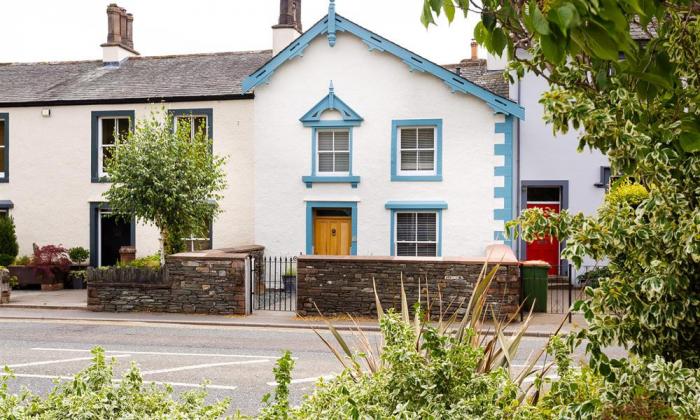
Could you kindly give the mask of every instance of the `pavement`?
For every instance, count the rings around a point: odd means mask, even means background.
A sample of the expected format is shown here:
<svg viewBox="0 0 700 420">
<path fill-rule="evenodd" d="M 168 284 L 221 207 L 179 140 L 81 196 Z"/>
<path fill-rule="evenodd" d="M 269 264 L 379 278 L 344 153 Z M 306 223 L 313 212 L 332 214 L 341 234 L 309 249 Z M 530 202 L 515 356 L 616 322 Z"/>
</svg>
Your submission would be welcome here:
<svg viewBox="0 0 700 420">
<path fill-rule="evenodd" d="M 87 290 L 66 290 L 46 292 L 36 291 L 14 290 L 9 304 L 0 305 L 0 319 L 18 319 L 68 321 L 120 323 L 118 322 L 210 326 L 288 328 L 297 329 L 327 329 L 327 324 L 319 317 L 302 318 L 293 312 L 283 311 L 254 311 L 251 315 L 241 316 L 156 313 L 140 312 L 118 313 L 94 312 L 86 310 Z M 561 332 L 566 333 L 586 325 L 581 314 L 573 314 L 571 323 L 564 321 L 565 315 L 559 314 L 535 313 L 525 336 L 536 337 L 549 337 L 562 325 Z M 346 318 L 329 318 L 336 329 L 343 330 L 352 330 L 356 328 L 354 322 Z M 365 318 L 355 321 L 365 331 L 378 331 L 378 326 L 376 320 Z M 506 330 L 506 334 L 511 333 L 520 327 L 519 317 Z M 494 326 L 486 321 L 482 327 L 487 330 Z"/>
</svg>

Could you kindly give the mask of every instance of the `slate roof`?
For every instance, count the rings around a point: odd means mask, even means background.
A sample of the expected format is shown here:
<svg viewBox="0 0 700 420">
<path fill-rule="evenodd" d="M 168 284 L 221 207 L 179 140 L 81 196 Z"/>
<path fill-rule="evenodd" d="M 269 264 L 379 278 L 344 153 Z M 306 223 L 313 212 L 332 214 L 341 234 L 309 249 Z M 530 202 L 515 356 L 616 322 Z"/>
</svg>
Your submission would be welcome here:
<svg viewBox="0 0 700 420">
<path fill-rule="evenodd" d="M 4 104 L 101 103 L 118 103 L 165 100 L 186 100 L 198 97 L 224 98 L 247 97 L 241 89 L 241 83 L 243 79 L 271 58 L 272 53 L 269 49 L 262 51 L 234 52 L 169 56 L 131 57 L 118 68 L 104 67 L 102 60 L 40 63 L 18 63 L 0 64 L 0 106 Z"/>
<path fill-rule="evenodd" d="M 104 67 L 102 60 L 31 63 L 0 63 L 0 105 L 49 105 L 54 104 L 156 102 L 160 100 L 172 101 L 177 100 L 186 101 L 195 98 L 229 99 L 253 96 L 242 92 L 241 83 L 245 78 L 272 58 L 271 50 L 164 56 L 138 57 L 129 58 L 118 68 Z M 485 60 L 462 60 L 462 62 L 443 66 L 454 73 L 459 66 L 462 76 L 504 98 L 508 98 L 508 85 L 503 78 L 501 71 L 487 71 Z"/>
<path fill-rule="evenodd" d="M 443 67 L 458 74 L 472 82 L 485 88 L 496 94 L 505 98 L 509 97 L 509 83 L 504 79 L 502 70 L 487 70 L 486 59 L 464 59 L 459 62 L 461 63 L 443 65 Z"/>
</svg>

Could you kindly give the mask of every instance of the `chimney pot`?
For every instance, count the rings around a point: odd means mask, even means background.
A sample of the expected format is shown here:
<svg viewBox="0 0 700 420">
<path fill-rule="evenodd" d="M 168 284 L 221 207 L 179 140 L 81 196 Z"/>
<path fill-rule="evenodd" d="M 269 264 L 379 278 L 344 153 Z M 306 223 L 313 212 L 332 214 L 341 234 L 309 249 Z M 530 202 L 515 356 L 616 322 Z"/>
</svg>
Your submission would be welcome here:
<svg viewBox="0 0 700 420">
<path fill-rule="evenodd" d="M 474 38 L 471 41 L 471 59 L 473 60 L 477 60 L 478 58 L 478 45 Z"/>
<path fill-rule="evenodd" d="M 285 26 L 292 27 L 302 34 L 301 13 L 301 0 L 280 0 L 280 12 L 277 26 Z"/>
<path fill-rule="evenodd" d="M 121 43 L 121 36 L 120 13 L 120 8 L 116 4 L 112 3 L 107 7 L 108 25 L 108 32 L 107 43 Z"/>
<path fill-rule="evenodd" d="M 280 0 L 280 10 L 278 23 L 272 27 L 273 31 L 273 54 L 275 55 L 285 48 L 302 33 L 301 12 L 301 0 Z"/>
<path fill-rule="evenodd" d="M 127 45 L 128 47 L 133 49 L 134 48 L 133 39 L 133 14 L 129 13 L 127 13 L 126 18 L 127 16 L 126 37 L 127 41 Z"/>
<path fill-rule="evenodd" d="M 107 42 L 101 45 L 103 49 L 103 62 L 110 66 L 115 66 L 115 63 L 119 63 L 131 56 L 139 54 L 134 50 L 133 37 L 133 15 L 127 12 L 125 8 L 121 8 L 116 3 L 112 3 L 107 6 L 108 26 Z"/>
</svg>

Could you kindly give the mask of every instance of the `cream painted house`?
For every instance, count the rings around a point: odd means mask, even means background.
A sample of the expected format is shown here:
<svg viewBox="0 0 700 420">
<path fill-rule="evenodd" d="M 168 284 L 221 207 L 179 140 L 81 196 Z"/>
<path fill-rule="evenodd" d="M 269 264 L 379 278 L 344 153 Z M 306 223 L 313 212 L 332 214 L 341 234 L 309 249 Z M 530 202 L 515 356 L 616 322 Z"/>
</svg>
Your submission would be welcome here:
<svg viewBox="0 0 700 420">
<path fill-rule="evenodd" d="M 191 247 L 226 247 L 254 243 L 265 245 L 268 255 L 333 254 L 421 256 L 482 255 L 486 246 L 502 240 L 503 224 L 514 216 L 513 193 L 513 136 L 515 120 L 524 118 L 524 109 L 502 93 L 504 82 L 495 78 L 470 77 L 475 68 L 461 70 L 439 66 L 335 13 L 335 1 L 330 1 L 328 14 L 302 34 L 300 20 L 301 0 L 280 0 L 280 20 L 273 28 L 273 50 L 141 58 L 133 48 L 131 15 L 113 4 L 107 8 L 109 27 L 102 60 L 82 62 L 0 64 L 0 176 L 0 206 L 14 216 L 22 255 L 31 252 L 32 243 L 90 247 L 92 265 L 113 265 L 120 245 L 133 244 L 141 256 L 154 253 L 158 247 L 156 228 L 137 222 L 115 222 L 102 195 L 109 185 L 102 167 L 103 156 L 109 155 L 114 131 L 127 130 L 138 120 L 164 107 L 177 118 L 191 118 L 195 124 L 205 124 L 214 142 L 214 153 L 228 156 L 228 186 L 221 204 L 223 212 L 213 223 L 209 237 L 189 237 Z"/>
</svg>

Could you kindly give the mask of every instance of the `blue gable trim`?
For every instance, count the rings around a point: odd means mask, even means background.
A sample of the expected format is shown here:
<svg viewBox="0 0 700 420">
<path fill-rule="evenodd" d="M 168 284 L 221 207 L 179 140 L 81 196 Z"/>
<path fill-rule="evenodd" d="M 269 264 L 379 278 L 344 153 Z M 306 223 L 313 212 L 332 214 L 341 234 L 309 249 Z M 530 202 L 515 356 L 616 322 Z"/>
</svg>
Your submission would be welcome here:
<svg viewBox="0 0 700 420">
<path fill-rule="evenodd" d="M 346 125 L 358 126 L 364 119 L 358 114 L 343 101 L 335 95 L 333 85 L 331 80 L 329 88 L 329 93 L 306 113 L 299 120 L 306 126 L 321 126 L 327 124 L 331 124 L 337 128 L 338 122 L 321 121 L 321 115 L 328 110 L 336 110 L 341 114 L 342 120 Z"/>
<path fill-rule="evenodd" d="M 306 201 L 306 255 L 313 255 L 313 243 L 314 233 L 313 228 L 314 224 L 313 215 L 313 210 L 316 208 L 351 208 L 351 225 L 352 223 L 351 232 L 352 236 L 351 241 L 351 255 L 357 255 L 357 230 L 358 218 L 357 201 Z"/>
<path fill-rule="evenodd" d="M 504 203 L 503 208 L 494 209 L 494 220 L 506 222 L 512 219 L 514 210 L 513 199 L 513 142 L 514 120 L 512 116 L 507 115 L 504 122 L 499 122 L 495 124 L 495 133 L 504 134 L 504 144 L 494 144 L 494 152 L 496 156 L 503 156 L 504 161 L 503 166 L 498 166 L 494 168 L 494 177 L 504 177 L 503 187 L 494 187 L 494 198 L 503 198 Z M 506 240 L 503 231 L 494 231 L 494 240 L 499 240 L 512 247 L 514 242 L 510 239 Z"/>
<path fill-rule="evenodd" d="M 335 44 L 335 31 L 352 33 L 367 44 L 369 49 L 392 54 L 408 65 L 411 71 L 427 72 L 439 78 L 454 92 L 460 92 L 473 95 L 483 100 L 497 112 L 515 116 L 524 120 L 524 108 L 516 103 L 498 95 L 402 47 L 370 31 L 335 13 L 334 8 L 330 14 L 324 17 L 282 51 L 244 80 L 242 84 L 244 92 L 248 92 L 260 84 L 268 82 L 274 71 L 287 61 L 303 54 L 303 50 L 318 36 L 327 33 L 331 46 Z"/>
</svg>

